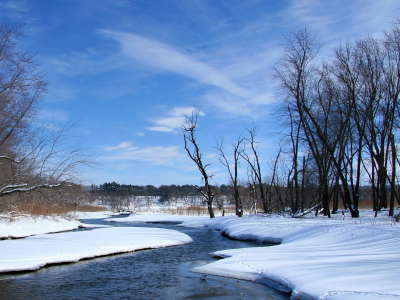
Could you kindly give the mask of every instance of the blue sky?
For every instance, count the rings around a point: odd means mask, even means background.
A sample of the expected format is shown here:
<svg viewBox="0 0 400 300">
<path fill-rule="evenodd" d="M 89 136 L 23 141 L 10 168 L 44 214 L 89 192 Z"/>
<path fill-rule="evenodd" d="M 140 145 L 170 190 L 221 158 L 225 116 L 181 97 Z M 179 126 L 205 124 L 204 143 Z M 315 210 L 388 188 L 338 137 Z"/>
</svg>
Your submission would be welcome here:
<svg viewBox="0 0 400 300">
<path fill-rule="evenodd" d="M 389 28 L 392 18 L 400 15 L 400 2 L 396 0 L 334 0 L 330 1 L 318 0 L 246 0 L 119 0 L 30 0 L 12 1 L 0 0 L 0 18 L 8 18 L 15 23 L 25 23 L 26 36 L 19 46 L 37 53 L 36 59 L 42 70 L 47 73 L 50 93 L 45 97 L 40 119 L 53 119 L 57 122 L 78 122 L 72 133 L 74 137 L 101 164 L 96 169 L 84 170 L 82 174 L 88 184 L 112 181 L 129 184 L 201 184 L 201 178 L 195 166 L 186 156 L 181 128 L 184 113 L 189 113 L 194 105 L 201 106 L 203 114 L 199 119 L 198 141 L 215 182 L 220 184 L 228 182 L 226 170 L 219 162 L 215 147 L 217 138 L 224 137 L 226 152 L 230 156 L 230 145 L 253 124 L 260 126 L 258 140 L 264 168 L 278 150 L 276 119 L 272 111 L 279 98 L 270 74 L 272 67 L 282 55 L 283 34 L 293 29 L 306 26 L 312 31 L 317 32 L 324 45 L 322 57 L 328 58 L 331 49 L 341 41 L 369 35 L 380 36 L 383 30 Z M 245 178 L 244 164 L 241 173 Z"/>
</svg>

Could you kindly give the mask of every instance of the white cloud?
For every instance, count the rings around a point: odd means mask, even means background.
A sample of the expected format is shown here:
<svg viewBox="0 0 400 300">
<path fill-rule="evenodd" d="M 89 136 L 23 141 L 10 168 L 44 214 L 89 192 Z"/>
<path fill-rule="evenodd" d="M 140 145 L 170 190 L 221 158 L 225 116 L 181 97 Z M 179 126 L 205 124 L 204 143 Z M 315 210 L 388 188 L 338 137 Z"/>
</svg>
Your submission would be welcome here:
<svg viewBox="0 0 400 300">
<path fill-rule="evenodd" d="M 172 128 L 167 126 L 154 126 L 146 128 L 151 131 L 166 132 L 174 132 L 176 131 Z"/>
<path fill-rule="evenodd" d="M 191 115 L 193 112 L 195 108 L 193 107 L 176 107 L 172 109 L 171 115 L 174 116 Z M 201 110 L 199 113 L 200 116 L 205 116 L 205 115 Z"/>
<path fill-rule="evenodd" d="M 182 160 L 187 157 L 179 151 L 180 148 L 176 146 L 159 146 L 147 147 L 141 148 L 133 145 L 131 142 L 126 141 L 114 146 L 105 146 L 102 148 L 111 154 L 104 156 L 104 161 L 115 160 L 121 160 L 125 162 L 130 161 L 138 161 L 152 164 L 157 165 L 170 165 Z"/>
<path fill-rule="evenodd" d="M 273 103 L 276 99 L 272 95 L 268 93 L 262 93 L 254 94 L 254 97 L 249 98 L 245 100 L 239 97 L 235 97 L 226 93 L 222 92 L 215 92 L 215 91 L 207 94 L 202 97 L 211 105 L 217 108 L 217 110 L 225 113 L 225 115 L 232 116 L 248 116 L 256 118 L 268 112 L 266 105 Z"/>
<path fill-rule="evenodd" d="M 151 131 L 168 132 L 174 132 L 182 126 L 185 120 L 185 115 L 191 115 L 195 108 L 193 107 L 178 107 L 169 112 L 167 117 L 157 117 L 150 120 L 157 126 L 153 126 L 146 128 Z M 206 116 L 201 110 L 198 116 Z"/>
<path fill-rule="evenodd" d="M 164 126 L 172 129 L 175 128 L 179 128 L 182 124 L 183 119 L 184 119 L 182 115 L 181 116 L 177 116 L 169 117 L 159 118 L 154 121 L 156 125 Z"/>
<path fill-rule="evenodd" d="M 6 1 L 8 2 L 0 3 L 0 7 L 13 10 L 18 11 L 24 12 L 29 10 L 29 9 L 26 4 L 25 1 Z"/>
<path fill-rule="evenodd" d="M 126 142 L 121 142 L 121 143 L 115 146 L 104 146 L 104 149 L 107 151 L 111 151 L 115 150 L 124 149 L 131 147 L 132 143 L 128 141 L 124 141 Z"/>
<path fill-rule="evenodd" d="M 155 67 L 182 75 L 210 85 L 219 87 L 237 96 L 245 97 L 250 93 L 230 80 L 228 76 L 205 63 L 200 61 L 186 53 L 169 45 L 134 34 L 110 30 L 99 30 L 98 32 L 103 35 L 114 39 L 121 43 L 122 49 L 122 53 L 126 56 L 137 61 L 151 65 Z"/>
<path fill-rule="evenodd" d="M 332 42 L 333 45 L 329 44 L 328 48 L 337 45 L 338 41 L 345 37 L 345 39 L 350 39 L 362 37 L 370 34 L 379 36 L 384 28 L 389 28 L 389 23 L 393 17 L 399 15 L 400 9 L 398 0 L 357 0 L 349 1 L 345 4 L 341 1 L 300 0 L 292 0 L 285 14 L 284 21 L 291 26 L 299 27 L 306 26 L 315 32 L 318 32 L 323 42 Z"/>
</svg>

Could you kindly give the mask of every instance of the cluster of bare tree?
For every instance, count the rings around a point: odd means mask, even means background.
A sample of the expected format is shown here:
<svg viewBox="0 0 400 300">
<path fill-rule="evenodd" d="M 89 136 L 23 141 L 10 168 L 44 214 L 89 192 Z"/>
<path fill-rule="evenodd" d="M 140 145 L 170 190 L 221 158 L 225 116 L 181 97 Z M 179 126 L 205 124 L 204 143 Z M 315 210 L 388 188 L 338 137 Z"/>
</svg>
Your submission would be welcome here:
<svg viewBox="0 0 400 300">
<path fill-rule="evenodd" d="M 66 141 L 67 133 L 71 126 L 66 125 L 59 128 L 50 124 L 38 124 L 37 114 L 40 108 L 41 100 L 46 93 L 47 83 L 42 72 L 38 69 L 33 56 L 29 52 L 18 50 L 16 44 L 23 35 L 22 26 L 11 24 L 9 20 L 5 20 L 0 26 L 0 200 L 0 211 L 7 211 L 20 202 L 46 200 L 53 199 L 49 202 L 61 201 L 69 198 L 64 196 L 63 192 L 70 194 L 77 190 L 72 182 L 76 182 L 76 169 L 83 164 L 88 164 L 87 156 L 76 146 L 71 147 Z M 21 195 L 29 193 L 29 197 Z"/>
<path fill-rule="evenodd" d="M 318 194 L 323 206 L 324 215 L 330 216 L 330 204 L 333 203 L 333 211 L 337 210 L 339 197 L 343 200 L 345 208 L 350 210 L 352 217 L 359 217 L 360 186 L 365 178 L 372 187 L 372 198 L 376 212 L 390 205 L 390 215 L 393 216 L 395 200 L 400 204 L 396 184 L 396 166 L 398 162 L 395 141 L 399 127 L 398 118 L 399 114 L 400 76 L 400 29 L 398 22 L 390 31 L 386 31 L 381 39 L 369 37 L 342 44 L 333 50 L 333 58 L 329 61 L 317 62 L 316 58 L 321 47 L 315 36 L 306 29 L 298 30 L 287 35 L 284 50 L 284 56 L 275 69 L 274 76 L 279 83 L 285 99 L 282 104 L 282 110 L 289 124 L 290 131 L 289 136 L 293 158 L 292 180 L 296 194 L 294 198 L 297 203 L 301 199 L 299 185 L 308 168 L 304 161 L 307 160 L 317 172 L 318 184 Z M 298 166 L 301 160 L 303 155 L 303 166 Z"/>
<path fill-rule="evenodd" d="M 273 76 L 280 87 L 281 106 L 278 113 L 285 129 L 283 148 L 279 150 L 266 177 L 262 176 L 256 138 L 258 127 L 248 128 L 248 137 L 241 137 L 232 145 L 233 159 L 229 160 L 222 149 L 223 140 L 217 143 L 221 163 L 227 168 L 236 205 L 236 215 L 242 216 L 242 205 L 239 187 L 248 186 L 255 206 L 260 201 L 265 213 L 290 210 L 293 216 L 300 216 L 321 205 L 325 216 L 337 211 L 340 204 L 351 212 L 352 217 L 359 217 L 359 205 L 362 191 L 369 190 L 375 212 L 389 207 L 389 215 L 393 216 L 395 203 L 400 204 L 396 167 L 399 162 L 396 147 L 399 129 L 400 61 L 400 20 L 397 20 L 391 30 L 384 32 L 382 38 L 367 37 L 342 44 L 333 49 L 332 59 L 325 61 L 318 59 L 321 48 L 316 36 L 306 28 L 290 32 L 285 38 L 283 57 L 274 68 Z M 206 184 L 206 192 L 201 191 L 209 206 L 210 214 L 212 218 L 212 202 L 216 194 L 208 182 L 211 177 L 206 170 L 208 165 L 203 162 L 195 134 L 200 109 L 196 109 L 191 116 L 186 116 L 186 122 L 183 127 L 185 146 L 190 158 L 196 163 Z M 248 179 L 246 183 L 239 184 L 237 167 L 240 159 L 246 162 L 248 169 Z"/>
</svg>

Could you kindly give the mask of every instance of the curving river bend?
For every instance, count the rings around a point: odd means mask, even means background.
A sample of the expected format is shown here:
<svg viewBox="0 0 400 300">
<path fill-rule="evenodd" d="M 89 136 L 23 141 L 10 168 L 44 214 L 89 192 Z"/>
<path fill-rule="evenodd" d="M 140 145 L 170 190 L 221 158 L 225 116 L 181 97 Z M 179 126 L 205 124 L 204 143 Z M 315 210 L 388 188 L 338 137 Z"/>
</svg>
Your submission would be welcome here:
<svg viewBox="0 0 400 300">
<path fill-rule="evenodd" d="M 213 261 L 208 253 L 225 249 L 263 246 L 255 242 L 237 241 L 224 237 L 217 231 L 209 229 L 179 227 L 172 224 L 117 223 L 110 223 L 114 226 L 157 227 L 177 230 L 192 237 L 193 243 L 180 246 L 134 252 L 86 260 L 71 264 L 54 265 L 32 272 L 5 274 L 0 274 L 0 299 L 4 300 L 19 299 L 140 299 L 289 299 L 289 295 L 275 290 L 263 284 L 200 274 L 189 272 L 193 267 Z M 102 220 L 83 220 L 81 223 L 102 224 Z"/>
</svg>

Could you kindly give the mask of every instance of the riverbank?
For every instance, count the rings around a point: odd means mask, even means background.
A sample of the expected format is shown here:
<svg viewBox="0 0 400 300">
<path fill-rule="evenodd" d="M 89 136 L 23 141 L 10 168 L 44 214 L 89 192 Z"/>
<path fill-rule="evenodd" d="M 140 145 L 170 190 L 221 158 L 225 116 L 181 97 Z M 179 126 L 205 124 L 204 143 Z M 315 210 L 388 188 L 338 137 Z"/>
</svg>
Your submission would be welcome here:
<svg viewBox="0 0 400 300">
<path fill-rule="evenodd" d="M 74 219 L 70 218 L 51 216 L 53 217 L 45 216 L 33 216 L 25 215 L 20 217 L 12 218 L 0 218 L 0 239 L 5 240 L 5 239 L 20 238 L 26 237 L 39 234 L 52 233 L 74 230 L 82 226 L 82 224 Z"/>
<path fill-rule="evenodd" d="M 0 243 L 0 273 L 8 272 L 36 270 L 46 265 L 52 264 L 76 262 L 82 259 L 140 250 L 166 247 L 179 245 L 192 242 L 191 237 L 174 230 L 147 228 L 116 228 L 105 225 L 95 225 L 83 224 L 77 221 L 58 217 L 32 217 L 28 217 L 15 219 L 11 222 L 0 222 L 0 235 L 3 239 Z M 108 213 L 85 213 L 85 217 L 98 218 L 105 218 Z M 72 231 L 84 227 L 91 227 L 97 229 L 85 231 Z"/>
<path fill-rule="evenodd" d="M 400 289 L 397 282 L 400 275 L 400 224 L 396 223 L 383 212 L 376 219 L 371 211 L 362 211 L 360 219 L 351 219 L 347 213 L 334 216 L 330 219 L 322 217 L 312 217 L 297 219 L 274 216 L 252 215 L 241 218 L 233 217 L 219 217 L 215 218 L 145 213 L 134 214 L 124 218 L 107 218 L 108 222 L 157 222 L 182 223 L 178 226 L 195 227 L 204 227 L 218 230 L 231 238 L 241 240 L 254 240 L 260 242 L 277 244 L 271 247 L 265 247 L 224 250 L 212 253 L 216 257 L 225 258 L 210 264 L 194 268 L 193 272 L 262 282 L 283 291 L 292 293 L 292 299 L 356 300 L 361 299 L 400 299 Z M 79 259 L 149 248 L 172 246 L 190 242 L 191 238 L 174 230 L 141 228 L 111 228 L 103 224 L 103 228 L 87 231 L 69 232 L 47 235 L 42 234 L 22 239 L 1 241 L 0 254 L 0 272 L 37 269 L 46 264 L 77 261 Z M 46 232 L 64 231 L 70 228 L 75 229 L 82 225 L 79 221 L 44 218 L 36 218 L 4 223 L 0 223 L 1 236 L 20 236 Z M 76 217 L 101 219 L 112 216 L 108 211 L 99 213 L 87 213 Z"/>
<path fill-rule="evenodd" d="M 224 217 L 211 219 L 207 218 L 172 217 L 152 214 L 137 214 L 124 218 L 123 222 L 168 221 L 184 221 L 180 226 L 201 226 L 219 230 L 231 238 L 242 240 L 255 240 L 261 242 L 279 244 L 271 247 L 251 248 L 219 251 L 212 254 L 223 259 L 208 265 L 195 268 L 192 271 L 213 275 L 263 282 L 284 291 L 292 290 L 292 299 L 320 299 L 328 300 L 349 299 L 353 300 L 386 299 L 400 299 L 400 288 L 398 284 L 400 273 L 400 225 L 386 216 L 387 212 L 380 213 L 377 219 L 373 217 L 373 212 L 362 211 L 360 219 L 351 219 L 347 213 L 334 216 L 330 219 L 322 217 L 312 217 L 301 219 L 286 218 L 277 216 L 246 216 L 242 218 Z M 119 218 L 108 220 L 118 222 Z"/>
</svg>

